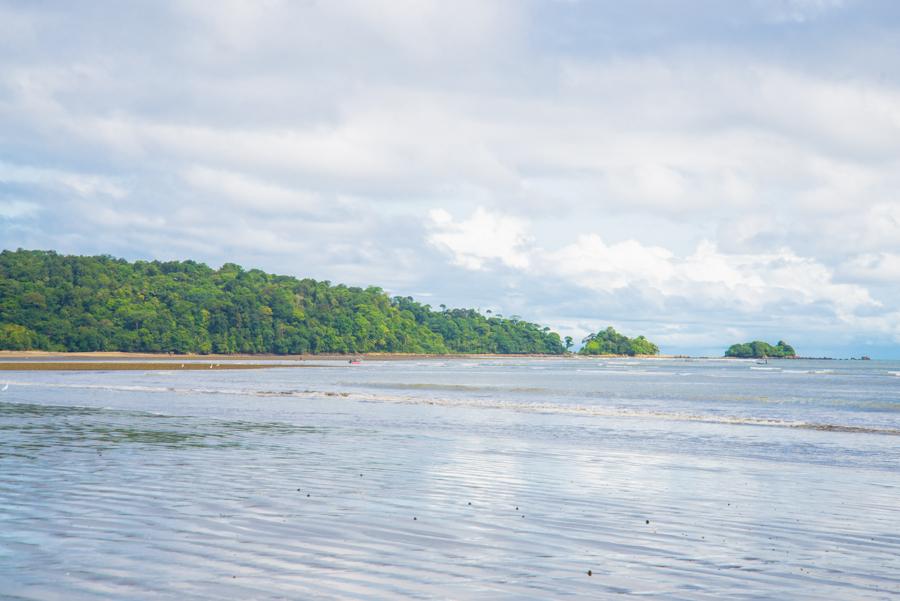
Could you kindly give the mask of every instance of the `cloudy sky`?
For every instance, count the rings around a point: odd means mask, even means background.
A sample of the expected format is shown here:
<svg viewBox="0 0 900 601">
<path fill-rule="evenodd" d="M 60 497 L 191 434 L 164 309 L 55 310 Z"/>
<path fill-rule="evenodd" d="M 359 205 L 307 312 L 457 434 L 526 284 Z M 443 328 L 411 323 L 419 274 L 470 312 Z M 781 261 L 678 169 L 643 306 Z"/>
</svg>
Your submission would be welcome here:
<svg viewBox="0 0 900 601">
<path fill-rule="evenodd" d="M 0 246 L 147 259 L 193 258 L 217 266 L 225 262 L 355 285 L 374 285 L 433 304 L 478 307 L 543 323 L 578 339 L 609 323 L 629 335 L 644 333 L 668 352 L 719 353 L 732 341 L 785 338 L 803 354 L 900 356 L 900 5 L 893 0 L 602 1 L 552 0 L 314 0 L 38 3 L 0 0 Z"/>
</svg>

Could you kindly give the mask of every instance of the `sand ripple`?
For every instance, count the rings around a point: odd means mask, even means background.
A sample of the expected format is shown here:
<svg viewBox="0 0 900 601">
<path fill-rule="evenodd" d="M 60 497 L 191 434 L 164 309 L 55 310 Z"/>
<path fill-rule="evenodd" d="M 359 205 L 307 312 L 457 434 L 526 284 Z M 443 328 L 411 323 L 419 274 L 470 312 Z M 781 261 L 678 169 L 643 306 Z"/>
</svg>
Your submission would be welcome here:
<svg viewBox="0 0 900 601">
<path fill-rule="evenodd" d="M 10 372 L 9 388 L 0 393 L 0 598 L 37 600 L 204 599 L 521 599 L 641 597 L 660 599 L 900 599 L 900 455 L 896 364 L 790 362 L 792 372 L 755 370 L 740 362 L 685 362 L 591 361 L 520 361 L 365 363 L 366 368 L 187 372 Z"/>
<path fill-rule="evenodd" d="M 263 421 L 204 416 L 176 416 L 152 412 L 0 403 L 0 581 L 7 599 L 411 598 L 532 599 L 618 595 L 676 599 L 881 599 L 900 593 L 900 539 L 895 518 L 900 480 L 895 474 L 742 458 L 724 459 L 676 451 L 661 452 L 627 448 L 588 435 L 570 436 L 561 423 L 523 438 L 497 418 L 483 417 L 466 427 L 423 428 L 436 408 L 417 407 L 415 415 L 388 425 L 383 421 L 302 412 Z"/>
</svg>

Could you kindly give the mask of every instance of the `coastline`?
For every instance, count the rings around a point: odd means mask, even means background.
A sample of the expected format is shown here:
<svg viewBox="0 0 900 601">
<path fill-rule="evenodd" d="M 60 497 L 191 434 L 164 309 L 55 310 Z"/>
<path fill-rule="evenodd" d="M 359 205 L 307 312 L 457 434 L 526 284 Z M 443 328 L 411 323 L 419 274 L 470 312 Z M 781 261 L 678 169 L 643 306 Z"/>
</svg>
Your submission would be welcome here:
<svg viewBox="0 0 900 601">
<path fill-rule="evenodd" d="M 76 360 L 95 361 L 99 360 L 122 361 L 134 361 L 138 360 L 182 362 L 187 361 L 343 361 L 351 360 L 392 361 L 503 359 L 590 360 L 603 359 L 664 360 L 708 360 L 755 361 L 759 358 L 750 358 L 719 356 L 696 356 L 680 354 L 636 355 L 617 355 L 613 354 L 581 355 L 576 353 L 554 354 L 451 353 L 447 354 L 373 352 L 375 353 L 272 354 L 239 353 L 235 354 L 200 354 L 192 353 L 182 354 L 106 351 L 79 352 L 75 351 L 40 351 L 36 350 L 22 351 L 0 350 L 0 364 L 6 360 L 19 361 L 67 361 Z M 767 357 L 771 361 L 795 361 L 799 360 L 818 361 L 859 361 L 872 359 L 859 357 L 817 357 L 796 356 L 792 357 Z"/>
<path fill-rule="evenodd" d="M 308 364 L 244 363 L 180 362 L 171 361 L 157 362 L 135 361 L 11 361 L 4 362 L 0 360 L 0 372 L 7 371 L 174 371 L 245 370 L 281 368 L 297 368 L 314 367 Z"/>
<path fill-rule="evenodd" d="M 0 350 L 0 364 L 6 360 L 65 361 L 78 360 L 95 361 L 99 360 L 126 361 L 145 360 L 173 362 L 199 361 L 344 361 L 355 359 L 378 361 L 454 360 L 491 359 L 519 359 L 523 358 L 561 360 L 625 359 L 708 359 L 712 357 L 694 357 L 664 354 L 654 355 L 580 355 L 573 353 L 559 355 L 553 354 L 512 354 L 490 353 L 465 354 L 389 353 L 361 353 L 287 354 L 283 355 L 271 354 L 181 354 L 105 351 L 80 352 L 70 351 L 20 351 Z"/>
<path fill-rule="evenodd" d="M 900 547 L 891 527 L 899 482 L 895 382 L 855 364 L 850 373 L 756 371 L 746 362 L 703 360 L 694 363 L 611 360 L 549 361 L 534 359 L 387 361 L 356 369 L 341 361 L 271 362 L 327 369 L 244 371 L 209 370 L 181 373 L 169 359 L 155 363 L 170 371 L 0 372 L 0 484 L 8 491 L 3 542 L 11 552 L 0 563 L 4 594 L 24 598 L 95 599 L 99 590 L 121 599 L 149 592 L 174 600 L 208 582 L 214 598 L 423 597 L 481 598 L 502 589 L 519 598 L 643 596 L 697 598 L 736 598 L 750 590 L 778 599 L 881 599 L 897 590 Z M 847 387 L 866 391 L 848 400 Z M 46 365 L 39 357 L 24 364 Z"/>
</svg>

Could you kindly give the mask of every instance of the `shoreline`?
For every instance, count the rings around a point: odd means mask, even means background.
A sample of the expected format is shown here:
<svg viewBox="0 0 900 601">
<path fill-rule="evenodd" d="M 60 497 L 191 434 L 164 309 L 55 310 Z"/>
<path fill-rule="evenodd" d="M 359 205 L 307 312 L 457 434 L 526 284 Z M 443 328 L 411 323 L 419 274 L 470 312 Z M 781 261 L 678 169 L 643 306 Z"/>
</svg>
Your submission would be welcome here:
<svg viewBox="0 0 900 601">
<path fill-rule="evenodd" d="M 0 363 L 6 362 L 53 361 L 67 362 L 76 360 L 120 362 L 142 361 L 169 362 L 200 361 L 206 365 L 210 362 L 259 361 L 279 361 L 283 362 L 368 360 L 373 361 L 469 360 L 488 359 L 604 360 L 613 359 L 654 360 L 704 360 L 755 361 L 760 359 L 720 356 L 695 356 L 679 354 L 637 355 L 582 355 L 570 353 L 560 355 L 550 354 L 504 354 L 500 353 L 446 354 L 376 352 L 372 353 L 274 354 L 252 354 L 248 353 L 226 354 L 199 354 L 195 353 L 181 354 L 111 351 L 22 351 L 0 350 Z M 815 357 L 796 356 L 792 357 L 769 357 L 772 362 L 801 360 L 818 361 L 835 361 L 864 360 L 857 358 Z"/>
<path fill-rule="evenodd" d="M 753 363 L 606 360 L 564 361 L 521 359 L 374 362 L 359 369 L 341 361 L 271 362 L 325 369 L 179 373 L 178 364 L 165 359 L 154 364 L 172 371 L 0 371 L 0 447 L 5 468 L 0 483 L 9 491 L 3 537 L 17 552 L 0 563 L 0 580 L 7 595 L 91 599 L 96 591 L 148 590 L 174 600 L 206 581 L 218 597 L 479 597 L 509 582 L 508 596 L 598 598 L 697 590 L 698 582 L 708 598 L 732 598 L 751 588 L 773 598 L 882 599 L 900 567 L 900 543 L 891 530 L 900 478 L 892 382 L 858 364 L 848 376 L 782 376 L 748 369 Z M 23 364 L 45 366 L 51 361 L 32 354 Z M 864 392 L 847 399 L 847 385 Z M 153 360 L 119 361 L 129 367 Z M 785 382 L 796 396 L 784 398 Z"/>
<path fill-rule="evenodd" d="M 314 366 L 307 364 L 283 364 L 267 363 L 263 364 L 237 363 L 224 363 L 190 362 L 177 364 L 173 361 L 159 362 L 133 361 L 124 362 L 98 361 L 0 361 L 0 372 L 9 371 L 199 371 L 222 370 L 244 370 L 286 368 L 308 368 Z"/>
<path fill-rule="evenodd" d="M 0 362 L 7 359 L 20 360 L 24 359 L 47 360 L 57 359 L 64 360 L 78 359 L 93 360 L 102 359 L 127 360 L 204 361 L 245 361 L 249 360 L 268 361 L 317 361 L 363 359 L 382 361 L 395 361 L 433 359 L 507 359 L 526 358 L 549 359 L 601 359 L 605 358 L 630 359 L 692 359 L 709 357 L 688 357 L 681 355 L 592 355 L 588 356 L 575 354 L 554 355 L 550 354 L 508 354 L 492 353 L 466 354 L 362 353 L 291 354 L 287 355 L 265 354 L 182 354 L 125 352 L 114 351 L 74 352 L 59 351 L 13 351 L 1 350 L 0 355 Z"/>
</svg>

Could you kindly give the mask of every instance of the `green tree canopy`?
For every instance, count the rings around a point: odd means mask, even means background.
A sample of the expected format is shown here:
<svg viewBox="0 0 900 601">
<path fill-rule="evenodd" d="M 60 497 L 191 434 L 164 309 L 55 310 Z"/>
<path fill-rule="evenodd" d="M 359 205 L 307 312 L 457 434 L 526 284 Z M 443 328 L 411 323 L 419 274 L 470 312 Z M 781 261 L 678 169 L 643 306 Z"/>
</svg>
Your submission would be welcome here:
<svg viewBox="0 0 900 601">
<path fill-rule="evenodd" d="M 195 353 L 353 353 L 376 352 L 435 353 L 562 353 L 566 350 L 557 334 L 525 320 L 487 317 L 472 309 L 432 310 L 408 297 L 389 298 L 379 287 L 360 288 L 266 273 L 229 263 L 216 270 L 195 261 L 127 261 L 107 256 L 62 256 L 53 251 L 0 251 L 0 349 L 34 349 L 68 351 L 118 351 Z"/>
<path fill-rule="evenodd" d="M 654 355 L 659 353 L 659 347 L 648 340 L 642 335 L 633 339 L 620 334 L 612 326 L 606 329 L 588 336 L 581 342 L 585 343 L 578 353 L 584 355 L 602 355 L 606 354 L 617 355 Z"/>
<path fill-rule="evenodd" d="M 769 357 L 774 358 L 795 357 L 796 353 L 792 346 L 780 340 L 777 345 L 773 346 L 763 341 L 756 340 L 751 342 L 734 344 L 729 347 L 725 353 L 725 357 L 748 358 L 758 358 Z"/>
</svg>

